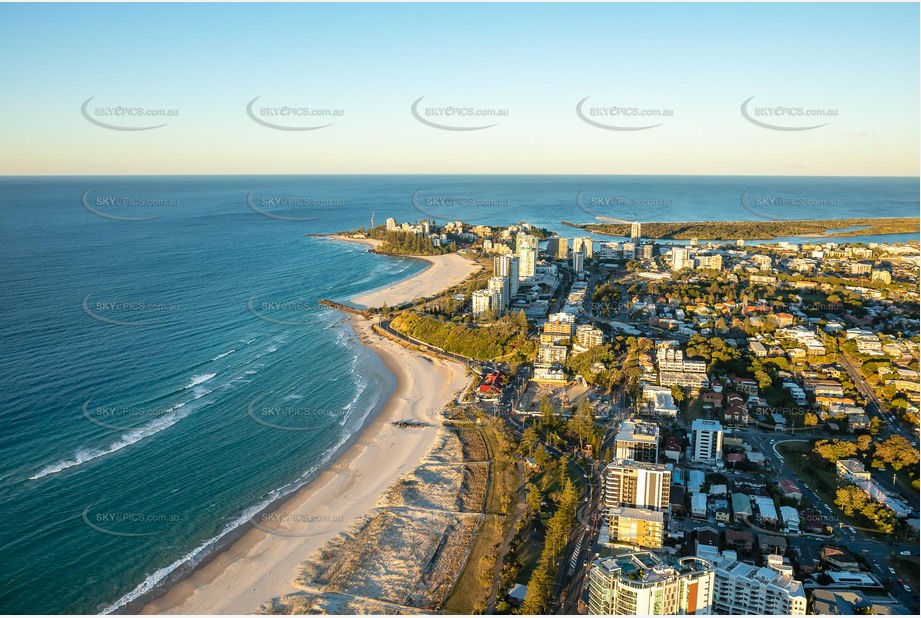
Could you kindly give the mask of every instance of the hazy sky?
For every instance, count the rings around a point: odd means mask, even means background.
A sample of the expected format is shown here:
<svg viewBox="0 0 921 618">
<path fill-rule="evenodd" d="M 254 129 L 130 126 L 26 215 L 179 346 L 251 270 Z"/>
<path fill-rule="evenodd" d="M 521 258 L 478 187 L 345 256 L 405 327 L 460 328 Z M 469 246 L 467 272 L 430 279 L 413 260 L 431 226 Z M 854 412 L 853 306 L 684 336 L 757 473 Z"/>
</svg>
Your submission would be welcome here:
<svg viewBox="0 0 921 618">
<path fill-rule="evenodd" d="M 402 4 L 0 5 L 0 174 L 321 173 L 443 173 L 917 175 L 919 167 L 919 8 L 918 4 Z M 435 116 L 440 107 L 507 110 L 507 115 L 488 117 Z M 178 116 L 148 118 L 115 114 L 117 108 L 178 109 Z M 337 111 L 336 116 L 268 116 L 278 107 Z M 331 126 L 305 131 L 270 129 L 258 120 L 288 127 Z M 168 124 L 145 131 L 113 130 L 96 122 L 124 128 Z M 444 130 L 425 123 L 457 128 L 496 124 L 480 130 Z M 610 107 L 653 110 L 630 116 Z M 831 111 L 823 116 L 802 116 L 800 109 Z M 256 97 L 251 118 L 246 105 Z M 421 97 L 416 116 L 410 108 Z"/>
</svg>

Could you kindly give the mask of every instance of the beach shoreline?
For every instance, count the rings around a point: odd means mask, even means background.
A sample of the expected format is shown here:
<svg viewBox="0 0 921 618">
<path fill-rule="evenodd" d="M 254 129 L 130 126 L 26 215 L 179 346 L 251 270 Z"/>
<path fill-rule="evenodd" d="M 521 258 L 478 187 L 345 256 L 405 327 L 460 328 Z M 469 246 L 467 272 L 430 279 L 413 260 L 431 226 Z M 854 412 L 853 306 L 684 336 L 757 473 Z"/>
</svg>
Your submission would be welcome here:
<svg viewBox="0 0 921 618">
<path fill-rule="evenodd" d="M 426 268 L 408 279 L 363 293 L 348 299 L 348 303 L 360 309 L 379 307 L 385 304 L 391 307 L 426 297 L 459 284 L 472 274 L 482 269 L 480 265 L 456 253 L 448 253 L 443 255 L 429 256 L 403 255 L 390 256 L 414 259 L 428 263 Z M 338 241 L 361 244 L 376 250 L 382 243 L 379 239 L 356 238 L 340 235 L 332 235 L 327 238 Z"/>
<path fill-rule="evenodd" d="M 420 464 L 435 444 L 441 422 L 441 410 L 468 385 L 464 366 L 449 361 L 425 357 L 373 332 L 373 321 L 353 314 L 347 321 L 363 345 L 373 353 L 377 370 L 385 381 L 386 396 L 382 396 L 362 424 L 300 488 L 272 503 L 248 522 L 228 534 L 197 564 L 177 571 L 158 586 L 114 613 L 246 614 L 275 599 L 298 591 L 292 582 L 299 565 L 371 511 L 393 482 Z M 443 277 L 418 280 L 429 269 L 376 293 L 395 300 L 425 292 L 429 295 L 444 289 Z M 284 534 L 265 531 L 267 527 L 251 523 L 256 520 L 295 522 L 291 527 L 280 526 Z M 428 424 L 425 428 L 405 430 L 393 427 L 391 422 L 409 419 Z"/>
</svg>

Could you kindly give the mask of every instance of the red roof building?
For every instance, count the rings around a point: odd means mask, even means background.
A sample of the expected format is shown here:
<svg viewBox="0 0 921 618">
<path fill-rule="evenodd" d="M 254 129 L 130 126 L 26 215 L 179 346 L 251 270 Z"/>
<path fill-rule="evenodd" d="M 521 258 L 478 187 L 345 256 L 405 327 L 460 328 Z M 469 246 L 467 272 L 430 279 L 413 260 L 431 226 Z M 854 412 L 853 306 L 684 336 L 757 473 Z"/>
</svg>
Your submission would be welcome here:
<svg viewBox="0 0 921 618">
<path fill-rule="evenodd" d="M 481 394 L 497 394 L 501 393 L 503 378 L 503 374 L 498 371 L 494 371 L 486 376 L 478 389 Z"/>
<path fill-rule="evenodd" d="M 782 479 L 777 483 L 786 498 L 802 499 L 802 493 L 799 487 L 793 482 L 787 479 Z"/>
</svg>

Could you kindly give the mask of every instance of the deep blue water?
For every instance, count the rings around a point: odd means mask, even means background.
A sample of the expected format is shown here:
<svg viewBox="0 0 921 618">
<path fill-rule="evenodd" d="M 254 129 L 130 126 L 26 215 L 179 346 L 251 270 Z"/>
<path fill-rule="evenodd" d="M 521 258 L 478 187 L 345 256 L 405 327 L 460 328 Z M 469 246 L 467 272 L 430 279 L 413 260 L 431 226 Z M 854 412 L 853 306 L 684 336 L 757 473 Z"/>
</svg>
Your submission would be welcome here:
<svg viewBox="0 0 921 618">
<path fill-rule="evenodd" d="M 427 216 L 495 224 L 525 221 L 572 236 L 577 232 L 560 221 L 588 222 L 598 217 L 632 220 L 719 220 L 918 216 L 917 178 L 851 178 L 419 176 L 234 177 L 0 178 L 0 423 L 0 610 L 4 613 L 93 613 L 140 591 L 281 493 L 292 489 L 359 425 L 384 392 L 387 381 L 337 313 L 316 304 L 320 298 L 343 299 L 419 272 L 419 262 L 368 254 L 364 247 L 306 236 L 382 222 L 390 215 L 401 221 Z M 910 234 L 880 240 L 918 239 Z"/>
</svg>

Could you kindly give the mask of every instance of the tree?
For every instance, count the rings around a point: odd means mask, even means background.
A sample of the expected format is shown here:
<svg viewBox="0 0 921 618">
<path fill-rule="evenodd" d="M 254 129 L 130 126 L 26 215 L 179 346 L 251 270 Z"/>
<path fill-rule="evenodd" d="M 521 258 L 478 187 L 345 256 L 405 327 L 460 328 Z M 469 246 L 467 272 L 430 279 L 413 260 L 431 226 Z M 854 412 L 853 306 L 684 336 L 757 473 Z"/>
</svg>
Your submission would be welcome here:
<svg viewBox="0 0 921 618">
<path fill-rule="evenodd" d="M 548 562 L 542 558 L 541 561 L 533 572 L 528 583 L 528 589 L 523 603 L 520 609 L 519 613 L 525 615 L 540 615 L 545 613 L 549 606 L 553 583 Z"/>
<path fill-rule="evenodd" d="M 808 427 L 817 425 L 819 420 L 818 416 L 814 413 L 810 412 L 807 412 L 804 417 L 804 424 Z"/>
<path fill-rule="evenodd" d="M 546 470 L 549 465 L 553 460 L 552 458 L 543 445 L 538 445 L 534 452 L 534 459 L 540 470 Z"/>
<path fill-rule="evenodd" d="M 672 398 L 677 405 L 680 405 L 686 398 L 686 394 L 682 387 L 676 384 L 671 386 L 671 392 Z"/>
<path fill-rule="evenodd" d="M 519 310 L 515 315 L 515 321 L 517 325 L 527 333 L 528 325 L 528 321 L 526 316 L 523 310 Z"/>
<path fill-rule="evenodd" d="M 540 424 L 542 430 L 544 430 L 545 434 L 555 425 L 555 413 L 554 406 L 546 395 L 541 401 L 539 406 Z"/>
<path fill-rule="evenodd" d="M 855 485 L 848 485 L 837 489 L 836 494 L 835 504 L 846 516 L 852 516 L 857 512 L 862 511 L 871 498 L 865 491 Z"/>
<path fill-rule="evenodd" d="M 576 412 L 567 424 L 567 428 L 568 432 L 579 440 L 580 449 L 584 448 L 585 443 L 593 438 L 596 431 L 593 415 L 590 404 L 587 398 L 583 398 L 580 402 Z"/>
<path fill-rule="evenodd" d="M 872 441 L 872 437 L 869 435 L 862 435 L 857 438 L 857 448 L 860 452 L 864 452 L 869 451 Z"/>
<path fill-rule="evenodd" d="M 888 438 L 884 441 L 876 444 L 874 452 L 874 458 L 890 466 L 897 471 L 906 466 L 916 466 L 919 462 L 919 452 L 913 448 L 909 441 L 905 437 L 894 435 Z"/>
<path fill-rule="evenodd" d="M 526 497 L 529 513 L 535 514 L 540 511 L 542 499 L 542 495 L 537 486 L 532 483 L 528 483 L 526 486 L 527 498 Z"/>
<path fill-rule="evenodd" d="M 873 436 L 877 436 L 880 430 L 883 425 L 883 421 L 878 417 L 873 417 L 870 421 L 869 430 L 870 434 Z"/>
<path fill-rule="evenodd" d="M 814 446 L 813 451 L 831 463 L 835 463 L 840 459 L 844 459 L 855 456 L 857 452 L 857 447 L 855 443 L 839 440 L 819 440 Z"/>
<path fill-rule="evenodd" d="M 530 425 L 523 432 L 520 444 L 523 449 L 526 449 L 528 456 L 532 455 L 534 446 L 538 444 L 539 438 L 538 433 L 534 426 Z"/>
</svg>

